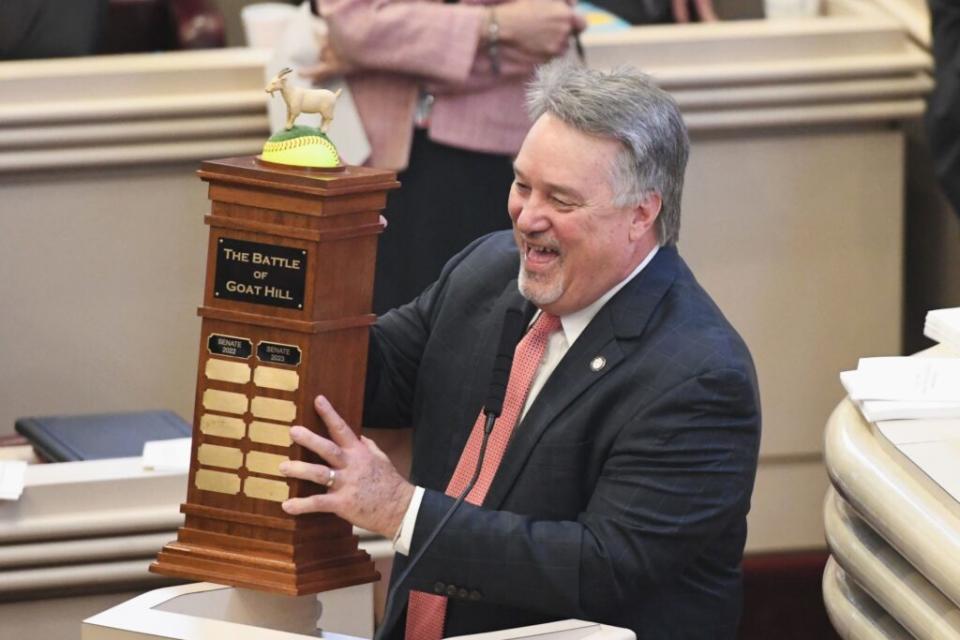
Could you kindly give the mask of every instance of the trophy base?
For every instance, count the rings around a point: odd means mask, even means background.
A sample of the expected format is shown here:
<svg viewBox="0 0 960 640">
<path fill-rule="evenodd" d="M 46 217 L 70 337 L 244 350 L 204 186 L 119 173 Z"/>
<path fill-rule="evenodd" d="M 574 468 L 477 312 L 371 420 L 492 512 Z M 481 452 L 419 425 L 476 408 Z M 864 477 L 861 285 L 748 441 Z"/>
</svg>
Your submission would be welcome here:
<svg viewBox="0 0 960 640">
<path fill-rule="evenodd" d="M 271 517 L 246 515 L 239 524 L 230 512 L 185 503 L 180 509 L 188 516 L 185 525 L 178 530 L 178 539 L 165 545 L 149 568 L 151 572 L 172 577 L 209 582 L 295 596 L 311 594 L 378 581 L 380 577 L 369 554 L 358 548 L 359 540 L 348 523 L 329 515 L 316 516 L 301 528 L 289 520 L 279 521 Z"/>
<path fill-rule="evenodd" d="M 378 581 L 381 576 L 375 570 L 369 555 L 361 551 L 353 558 L 343 560 L 355 562 L 334 567 L 326 567 L 315 572 L 289 573 L 250 566 L 240 567 L 234 561 L 217 558 L 217 550 L 197 548 L 172 543 L 165 546 L 158 555 L 158 559 L 148 567 L 151 572 L 166 576 L 201 582 L 207 582 L 293 596 L 313 594 Z"/>
</svg>

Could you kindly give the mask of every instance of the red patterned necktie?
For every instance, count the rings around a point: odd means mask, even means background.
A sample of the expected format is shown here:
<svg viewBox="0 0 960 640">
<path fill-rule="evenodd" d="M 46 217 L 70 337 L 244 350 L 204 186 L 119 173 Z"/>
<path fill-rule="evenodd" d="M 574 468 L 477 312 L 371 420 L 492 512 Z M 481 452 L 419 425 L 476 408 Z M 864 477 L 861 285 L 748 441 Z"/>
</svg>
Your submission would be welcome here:
<svg viewBox="0 0 960 640">
<path fill-rule="evenodd" d="M 544 356 L 550 335 L 561 327 L 558 316 L 542 313 L 516 346 L 508 381 L 502 412 L 490 435 L 480 475 L 465 501 L 478 506 L 482 503 L 489 489 L 525 403 L 530 386 Z M 442 638 L 447 604 L 445 596 L 416 591 L 410 591 L 404 640 L 438 640 Z M 468 484 L 477 464 L 486 416 L 481 411 L 474 425 L 446 491 L 449 496 L 459 496 Z"/>
</svg>

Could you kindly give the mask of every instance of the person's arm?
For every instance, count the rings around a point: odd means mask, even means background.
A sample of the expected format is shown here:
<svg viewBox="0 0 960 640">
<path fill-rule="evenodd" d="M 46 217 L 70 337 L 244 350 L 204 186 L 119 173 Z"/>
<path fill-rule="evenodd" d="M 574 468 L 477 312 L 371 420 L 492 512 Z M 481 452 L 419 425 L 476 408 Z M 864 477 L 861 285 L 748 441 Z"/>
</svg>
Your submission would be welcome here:
<svg viewBox="0 0 960 640">
<path fill-rule="evenodd" d="M 393 2 L 389 0 L 322 0 L 321 12 L 329 27 L 331 51 L 324 54 L 326 59 L 305 72 L 319 79 L 332 74 L 355 71 L 383 71 L 417 76 L 429 81 L 459 86 L 481 75 L 495 77 L 489 58 L 490 23 L 495 20 L 502 55 L 501 74 L 508 76 L 529 73 L 535 64 L 546 61 L 564 50 L 570 35 L 584 26 L 582 19 L 563 0 L 524 0 L 496 5 L 430 2 Z"/>
<path fill-rule="evenodd" d="M 929 144 L 936 174 L 940 184 L 955 212 L 960 216 L 960 6 L 952 0 L 929 0 L 932 24 L 935 87 L 929 98 L 925 122 Z"/>
<path fill-rule="evenodd" d="M 464 585 L 481 593 L 485 602 L 533 610 L 544 614 L 602 620 L 615 624 L 624 619 L 623 605 L 671 583 L 710 546 L 727 536 L 723 556 L 743 551 L 729 546 L 743 543 L 736 533 L 746 514 L 755 473 L 759 438 L 759 405 L 753 379 L 743 368 L 710 369 L 676 384 L 642 406 L 626 410 L 630 417 L 622 424 L 595 425 L 599 429 L 616 434 L 610 443 L 585 445 L 591 455 L 603 455 L 598 473 L 583 490 L 590 496 L 582 512 L 570 520 L 552 520 L 463 504 L 408 579 L 410 588 L 430 592 L 436 582 Z M 284 474 L 330 487 L 326 493 L 286 501 L 282 507 L 289 513 L 332 512 L 357 526 L 394 538 L 415 492 L 370 440 L 358 438 L 322 397 L 315 404 L 328 429 L 330 440 L 301 427 L 290 429 L 294 442 L 317 453 L 325 463 L 287 462 L 280 466 Z M 411 553 L 417 550 L 454 500 L 438 491 L 426 490 L 417 515 Z M 628 389 L 615 395 L 630 398 Z"/>
<path fill-rule="evenodd" d="M 429 338 L 435 315 L 446 297 L 451 286 L 451 275 L 490 236 L 484 236 L 473 241 L 446 263 L 436 281 L 430 285 L 414 300 L 379 317 L 375 325 L 371 327 L 364 401 L 363 427 L 388 428 L 411 425 L 413 404 L 421 359 Z"/>
<path fill-rule="evenodd" d="M 430 592 L 435 581 L 463 585 L 481 592 L 485 602 L 529 609 L 551 615 L 613 621 L 623 618 L 622 605 L 674 578 L 710 543 L 746 514 L 755 471 L 759 429 L 757 399 L 751 382 L 740 370 L 720 369 L 692 378 L 672 389 L 625 424 L 609 454 L 586 508 L 575 521 L 551 521 L 463 504 L 410 577 L 411 588 Z M 428 489 L 420 507 L 411 550 L 413 554 L 448 508 L 453 499 Z"/>
</svg>

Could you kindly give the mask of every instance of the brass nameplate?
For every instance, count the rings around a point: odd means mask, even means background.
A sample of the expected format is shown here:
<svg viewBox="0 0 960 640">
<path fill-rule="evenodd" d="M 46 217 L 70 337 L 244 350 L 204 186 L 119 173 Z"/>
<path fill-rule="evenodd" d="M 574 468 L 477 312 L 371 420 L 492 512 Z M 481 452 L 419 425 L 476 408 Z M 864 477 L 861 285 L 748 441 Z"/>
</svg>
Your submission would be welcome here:
<svg viewBox="0 0 960 640">
<path fill-rule="evenodd" d="M 203 490 L 234 495 L 238 494 L 240 490 L 240 479 L 237 475 L 203 469 L 197 469 L 195 476 L 195 484 L 198 489 Z"/>
<path fill-rule="evenodd" d="M 244 414 L 248 408 L 248 399 L 244 394 L 211 389 L 204 390 L 202 401 L 203 407 L 208 410 L 237 414 Z"/>
<path fill-rule="evenodd" d="M 250 366 L 245 363 L 239 362 L 233 362 L 212 358 L 207 360 L 205 367 L 205 376 L 210 379 L 240 384 L 244 384 L 250 381 Z"/>
<path fill-rule="evenodd" d="M 289 486 L 284 482 L 259 478 L 250 476 L 246 478 L 244 482 L 244 492 L 248 497 L 280 502 L 286 500 L 289 496 Z"/>
<path fill-rule="evenodd" d="M 251 441 L 261 443 L 282 446 L 289 446 L 293 443 L 290 434 L 290 427 L 286 425 L 275 424 L 258 421 L 252 421 L 249 427 L 249 437 Z"/>
<path fill-rule="evenodd" d="M 218 298 L 284 308 L 303 309 L 307 264 L 307 251 L 299 248 L 261 243 L 256 243 L 221 237 L 217 243 L 217 253 L 214 283 L 214 296 Z"/>
<path fill-rule="evenodd" d="M 293 422 L 296 418 L 296 405 L 292 401 L 276 399 L 258 396 L 253 399 L 251 405 L 251 411 L 256 417 L 283 422 Z"/>
<path fill-rule="evenodd" d="M 278 468 L 281 463 L 290 460 L 286 456 L 256 451 L 251 451 L 247 453 L 246 462 L 246 467 L 251 471 L 264 474 L 278 476 L 282 475 Z"/>
<path fill-rule="evenodd" d="M 245 431 L 245 424 L 242 419 L 210 414 L 202 414 L 200 421 L 200 430 L 202 434 L 235 439 L 239 439 L 243 438 Z"/>
<path fill-rule="evenodd" d="M 254 370 L 254 382 L 257 387 L 275 389 L 285 391 L 295 391 L 299 386 L 299 375 L 295 370 L 281 369 L 275 367 L 257 366 Z"/>
<path fill-rule="evenodd" d="M 257 357 L 262 362 L 280 364 L 291 366 L 299 365 L 301 358 L 301 351 L 298 346 L 264 341 L 260 341 L 257 346 Z"/>
<path fill-rule="evenodd" d="M 207 344 L 207 349 L 210 354 L 215 355 L 246 359 L 250 357 L 252 353 L 252 343 L 249 339 L 240 337 L 218 334 L 212 334 L 208 337 Z"/>
<path fill-rule="evenodd" d="M 206 466 L 211 466 L 234 469 L 239 469 L 243 464 L 243 453 L 239 449 L 209 444 L 202 444 L 198 447 L 197 458 L 199 463 Z"/>
</svg>

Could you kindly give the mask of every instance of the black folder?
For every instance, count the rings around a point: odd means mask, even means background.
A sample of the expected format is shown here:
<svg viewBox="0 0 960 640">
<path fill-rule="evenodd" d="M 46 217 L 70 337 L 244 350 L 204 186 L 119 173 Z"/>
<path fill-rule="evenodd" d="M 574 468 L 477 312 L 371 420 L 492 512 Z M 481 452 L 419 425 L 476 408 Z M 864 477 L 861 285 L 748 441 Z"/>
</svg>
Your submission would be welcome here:
<svg viewBox="0 0 960 640">
<path fill-rule="evenodd" d="M 141 456 L 144 443 L 148 441 L 191 437 L 191 425 L 171 411 L 141 411 L 143 412 L 18 418 L 15 423 L 15 429 L 32 444 L 40 457 L 51 462 L 59 462 Z"/>
</svg>

